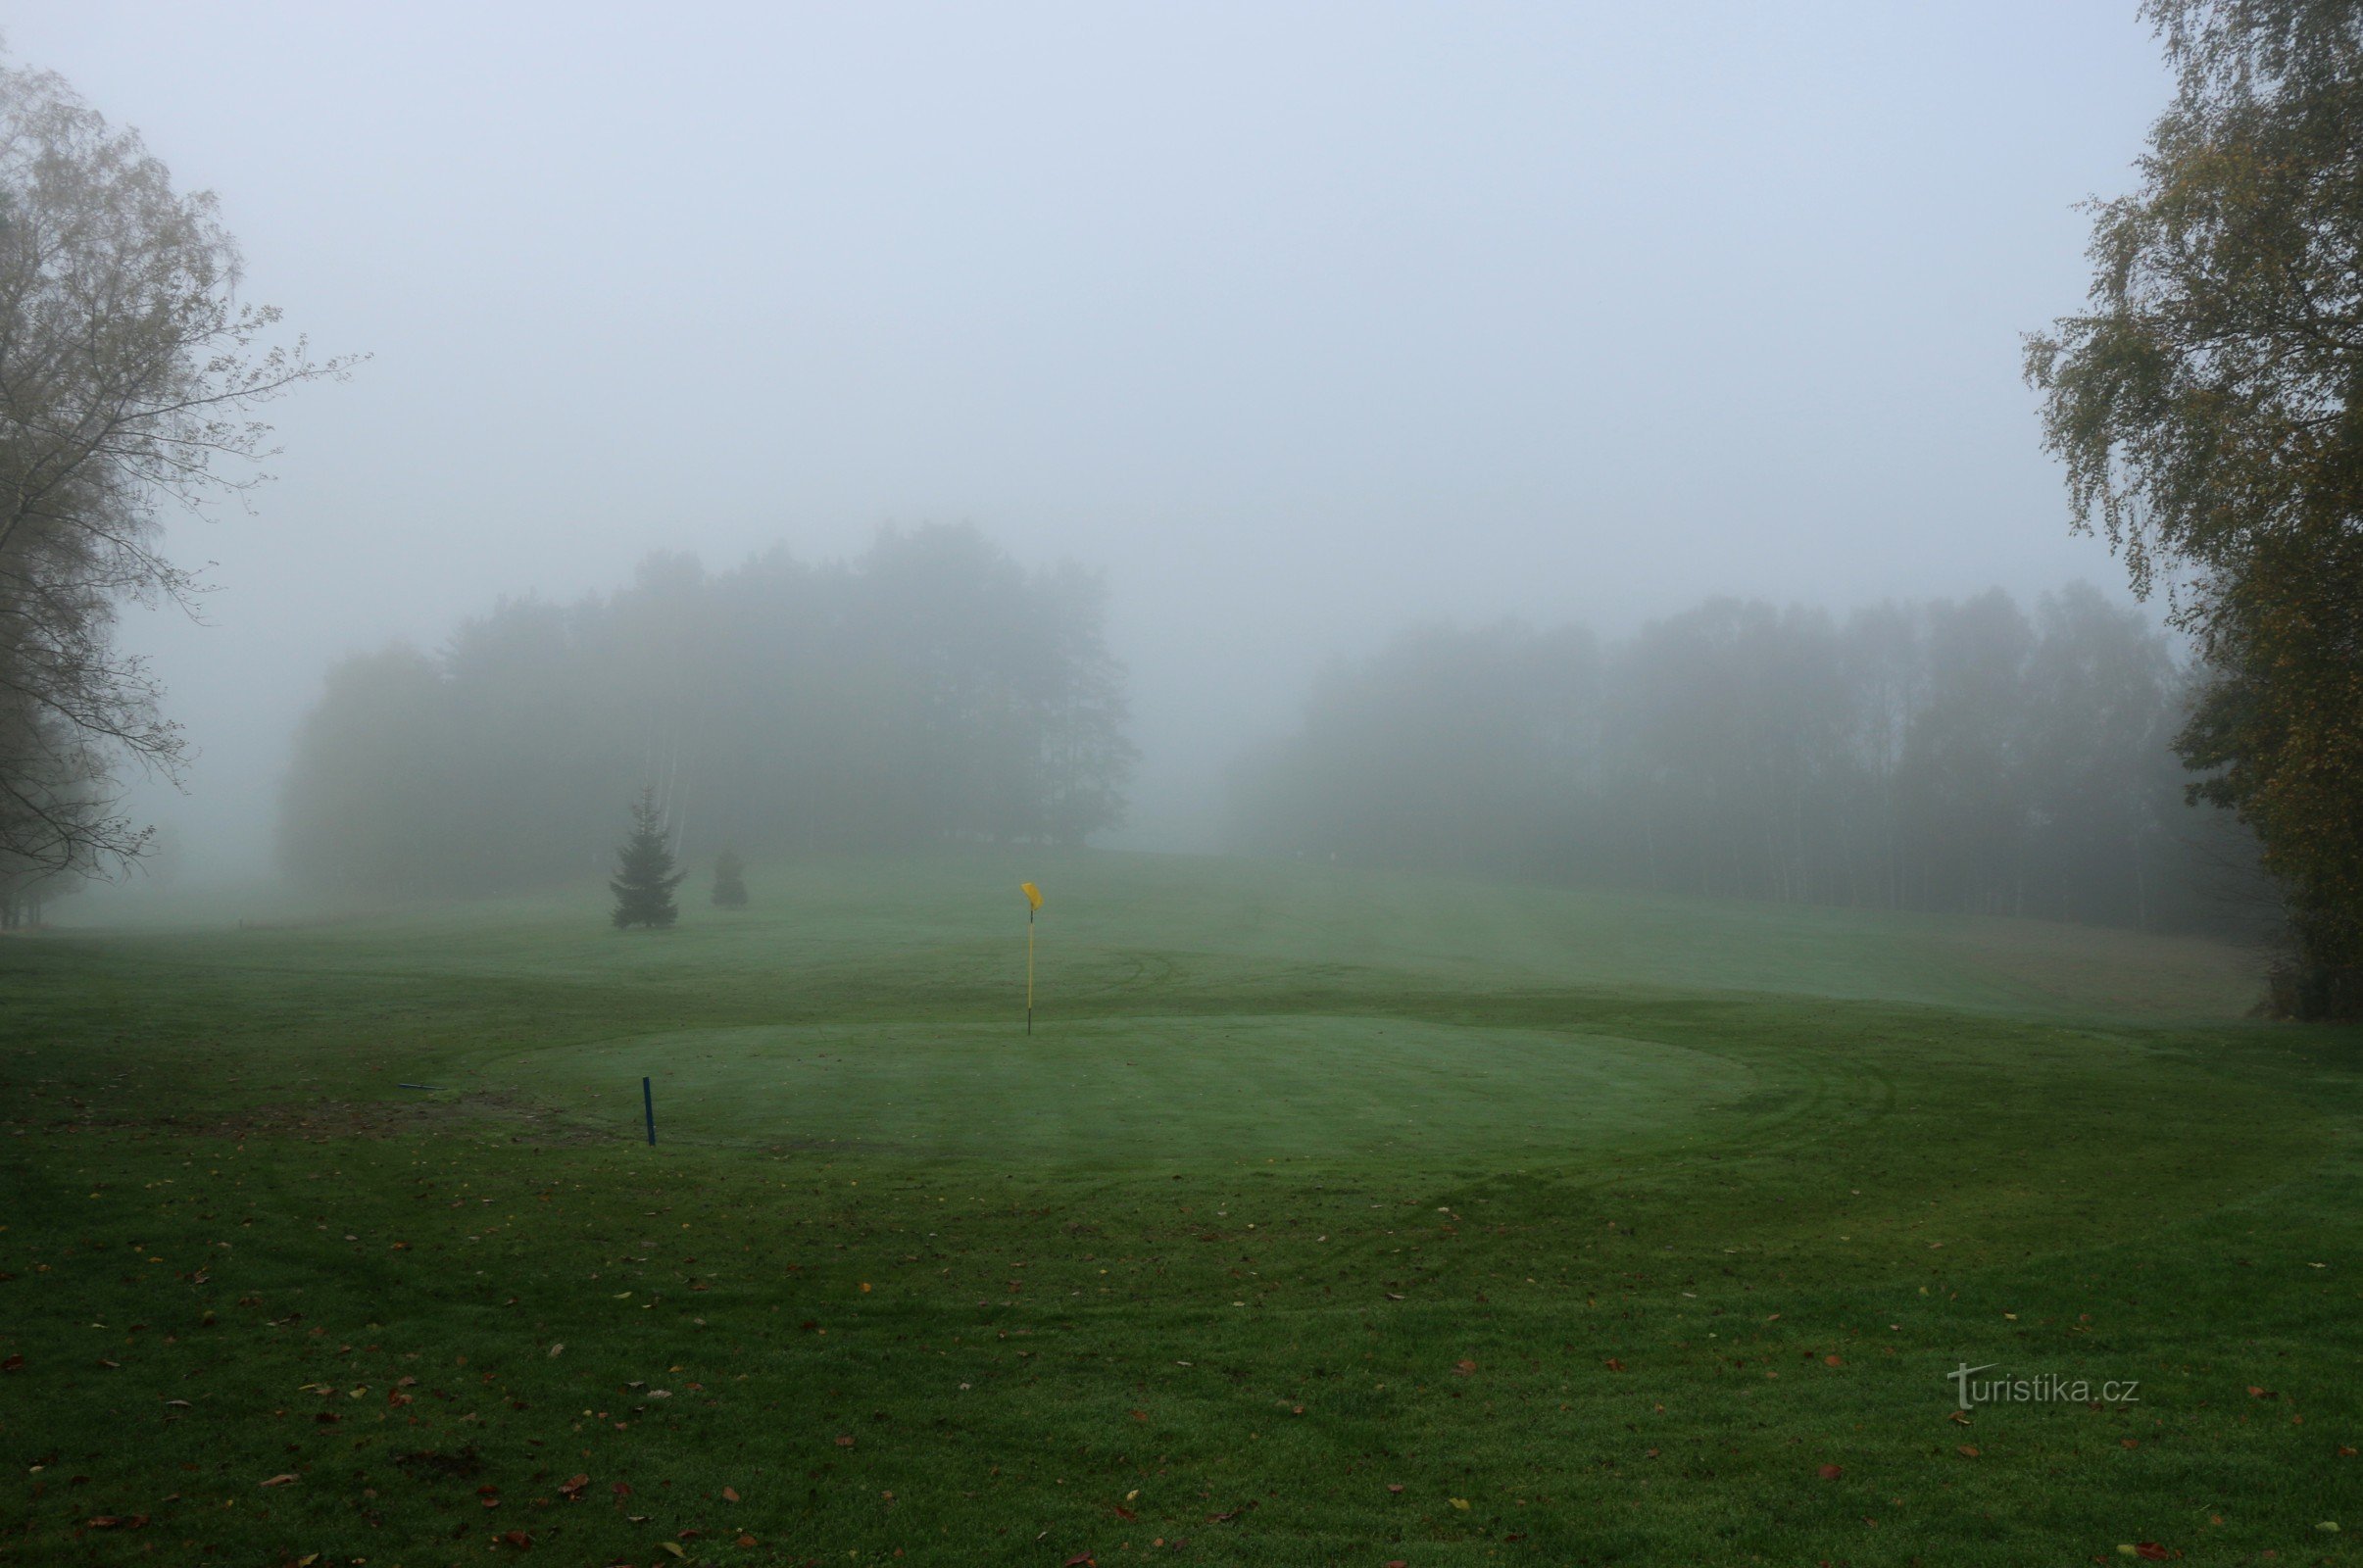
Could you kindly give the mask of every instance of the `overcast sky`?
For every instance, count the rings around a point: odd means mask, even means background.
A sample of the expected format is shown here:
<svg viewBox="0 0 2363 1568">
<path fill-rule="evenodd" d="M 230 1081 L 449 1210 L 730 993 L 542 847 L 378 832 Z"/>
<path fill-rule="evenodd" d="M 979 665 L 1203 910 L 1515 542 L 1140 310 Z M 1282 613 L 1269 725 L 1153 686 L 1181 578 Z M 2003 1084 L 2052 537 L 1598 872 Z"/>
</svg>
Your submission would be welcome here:
<svg viewBox="0 0 2363 1568">
<path fill-rule="evenodd" d="M 882 521 L 972 520 L 1030 562 L 1075 557 L 1111 574 L 1116 647 L 1134 665 L 1145 814 L 1174 843 L 1239 739 L 1282 724 L 1317 664 L 1419 618 L 1587 620 L 1612 633 L 1714 592 L 1832 604 L 2123 580 L 2102 545 L 2073 537 L 2019 369 L 2019 336 L 2082 301 L 2087 195 L 2119 191 L 2168 79 L 2132 4 L 1016 5 L 155 4 L 17 0 L 6 32 L 20 61 L 54 69 L 222 204 L 249 258 L 249 296 L 280 305 L 320 350 L 374 354 L 357 377 L 279 406 L 280 480 L 245 514 L 177 530 L 178 555 L 217 563 L 209 627 L 135 616 L 201 752 L 188 796 L 153 800 L 206 868 L 262 858 L 289 732 L 334 658 L 400 638 L 427 646 L 504 593 L 567 597 L 619 584 L 650 548 L 690 548 L 717 566 L 777 541 L 808 557 L 850 553 Z"/>
</svg>

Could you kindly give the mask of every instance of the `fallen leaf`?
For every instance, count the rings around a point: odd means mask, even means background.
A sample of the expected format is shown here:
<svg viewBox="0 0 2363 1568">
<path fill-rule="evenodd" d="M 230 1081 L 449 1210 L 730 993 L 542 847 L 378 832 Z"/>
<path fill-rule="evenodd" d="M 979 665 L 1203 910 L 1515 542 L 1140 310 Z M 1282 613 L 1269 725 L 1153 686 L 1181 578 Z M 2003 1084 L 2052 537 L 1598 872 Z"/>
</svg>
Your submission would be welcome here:
<svg viewBox="0 0 2363 1568">
<path fill-rule="evenodd" d="M 848 1448 L 855 1446 L 856 1441 L 852 1435 L 841 1435 L 834 1440 L 835 1446 Z"/>
<path fill-rule="evenodd" d="M 298 1476 L 291 1473 L 283 1473 L 266 1480 L 260 1484 L 260 1488 L 272 1488 L 297 1482 Z"/>
<path fill-rule="evenodd" d="M 2141 1559 L 2159 1561 L 2168 1560 L 2172 1553 L 2161 1544 L 2153 1542 L 2136 1543 L 2135 1554 Z"/>
<path fill-rule="evenodd" d="M 1604 1362 L 1606 1368 L 1611 1371 L 1620 1373 L 1626 1370 L 1621 1360 L 1610 1358 Z"/>
<path fill-rule="evenodd" d="M 1817 1476 L 1824 1481 L 1836 1480 L 1843 1475 L 1843 1467 L 1834 1463 L 1823 1463 L 1817 1469 Z"/>
<path fill-rule="evenodd" d="M 733 1488 L 724 1487 L 721 1494 L 724 1500 L 735 1503 L 741 1500 L 740 1495 Z"/>
<path fill-rule="evenodd" d="M 1466 1498 L 1452 1497 L 1448 1500 L 1455 1510 L 1466 1511 L 1471 1508 L 1471 1504 Z"/>
<path fill-rule="evenodd" d="M 1956 1449 L 1962 1456 L 1973 1459 L 1980 1456 L 1980 1450 L 1977 1446 L 1970 1445 L 1962 1445 Z"/>
<path fill-rule="evenodd" d="M 533 1544 L 530 1535 L 521 1530 L 511 1530 L 501 1535 L 500 1540 L 506 1544 L 518 1549 L 530 1549 Z"/>
</svg>

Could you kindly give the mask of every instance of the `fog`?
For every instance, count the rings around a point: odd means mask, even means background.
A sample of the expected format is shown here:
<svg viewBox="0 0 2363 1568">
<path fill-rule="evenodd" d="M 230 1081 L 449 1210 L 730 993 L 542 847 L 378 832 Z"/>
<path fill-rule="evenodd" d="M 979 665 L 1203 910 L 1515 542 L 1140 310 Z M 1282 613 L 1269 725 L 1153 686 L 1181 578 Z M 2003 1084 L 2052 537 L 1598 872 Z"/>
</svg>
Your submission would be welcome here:
<svg viewBox="0 0 2363 1568">
<path fill-rule="evenodd" d="M 36 0 L 13 8 L 8 45 L 144 135 L 185 187 L 212 187 L 247 254 L 247 295 L 280 305 L 320 350 L 371 354 L 355 376 L 273 406 L 283 454 L 253 510 L 172 526 L 177 558 L 214 564 L 204 625 L 166 611 L 126 619 L 199 750 L 184 792 L 141 788 L 185 875 L 248 874 L 269 864 L 295 735 L 337 661 L 402 642 L 432 653 L 507 596 L 564 603 L 625 586 L 651 551 L 690 553 L 717 572 L 778 546 L 808 564 L 860 557 L 888 525 L 970 524 L 1033 571 L 1070 561 L 1106 574 L 1108 649 L 1131 669 L 1132 822 L 1094 842 L 1194 850 L 1222 843 L 1226 784 L 1243 754 L 1290 732 L 1324 667 L 1372 655 L 1415 623 L 1582 625 L 1614 640 L 1718 595 L 1848 610 L 2003 589 L 2025 604 L 2080 579 L 2124 598 L 2105 546 L 2075 536 L 2019 370 L 2019 336 L 2081 302 L 2087 195 L 2118 190 L 2169 81 L 2132 6 L 1010 6 L 976 7 L 176 6 Z"/>
</svg>

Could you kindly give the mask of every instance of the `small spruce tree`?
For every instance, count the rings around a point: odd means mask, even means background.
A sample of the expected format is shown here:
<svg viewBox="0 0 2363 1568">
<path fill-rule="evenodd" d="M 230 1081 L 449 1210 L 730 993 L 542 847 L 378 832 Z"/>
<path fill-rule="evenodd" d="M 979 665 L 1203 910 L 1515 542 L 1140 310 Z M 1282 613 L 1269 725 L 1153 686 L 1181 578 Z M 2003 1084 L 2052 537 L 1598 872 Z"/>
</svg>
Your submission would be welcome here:
<svg viewBox="0 0 2363 1568">
<path fill-rule="evenodd" d="M 632 833 L 618 849 L 618 871 L 610 884 L 616 901 L 612 919 L 617 929 L 638 925 L 650 928 L 669 927 L 679 914 L 672 893 L 684 874 L 675 871 L 654 787 L 647 787 L 632 807 Z"/>
<path fill-rule="evenodd" d="M 743 878 L 744 862 L 732 850 L 724 849 L 716 858 L 712 902 L 718 906 L 732 908 L 744 907 L 748 902 L 748 894 Z"/>
</svg>

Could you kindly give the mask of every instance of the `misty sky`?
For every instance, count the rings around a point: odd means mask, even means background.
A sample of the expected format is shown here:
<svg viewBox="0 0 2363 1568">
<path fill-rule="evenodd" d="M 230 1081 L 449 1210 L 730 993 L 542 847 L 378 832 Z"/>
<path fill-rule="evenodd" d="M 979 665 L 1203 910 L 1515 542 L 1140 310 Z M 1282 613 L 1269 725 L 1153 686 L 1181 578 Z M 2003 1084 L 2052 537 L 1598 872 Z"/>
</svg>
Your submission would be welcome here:
<svg viewBox="0 0 2363 1568">
<path fill-rule="evenodd" d="M 218 562 L 208 627 L 133 613 L 129 639 L 153 653 L 201 753 L 187 797 L 148 796 L 197 868 L 262 859 L 288 734 L 333 657 L 402 637 L 426 646 L 504 593 L 567 597 L 619 584 L 651 547 L 691 549 L 716 566 L 776 541 L 809 558 L 850 553 L 882 521 L 971 520 L 1033 563 L 1068 555 L 1110 571 L 1115 648 L 1132 662 L 1149 841 L 1179 842 L 1239 740 L 1282 724 L 1316 665 L 1420 617 L 1585 619 L 1611 633 L 1713 592 L 1831 603 L 2123 580 L 2101 544 L 2074 537 L 2018 371 L 2019 335 L 2082 301 L 2087 195 L 2120 191 L 2168 78 L 2132 5 L 1391 5 L 730 6 L 164 4 L 18 0 L 6 26 L 17 59 L 56 70 L 222 204 L 249 258 L 249 297 L 281 305 L 321 351 L 374 354 L 355 379 L 279 405 L 280 477 L 256 510 L 176 530 L 179 557 Z"/>
</svg>

